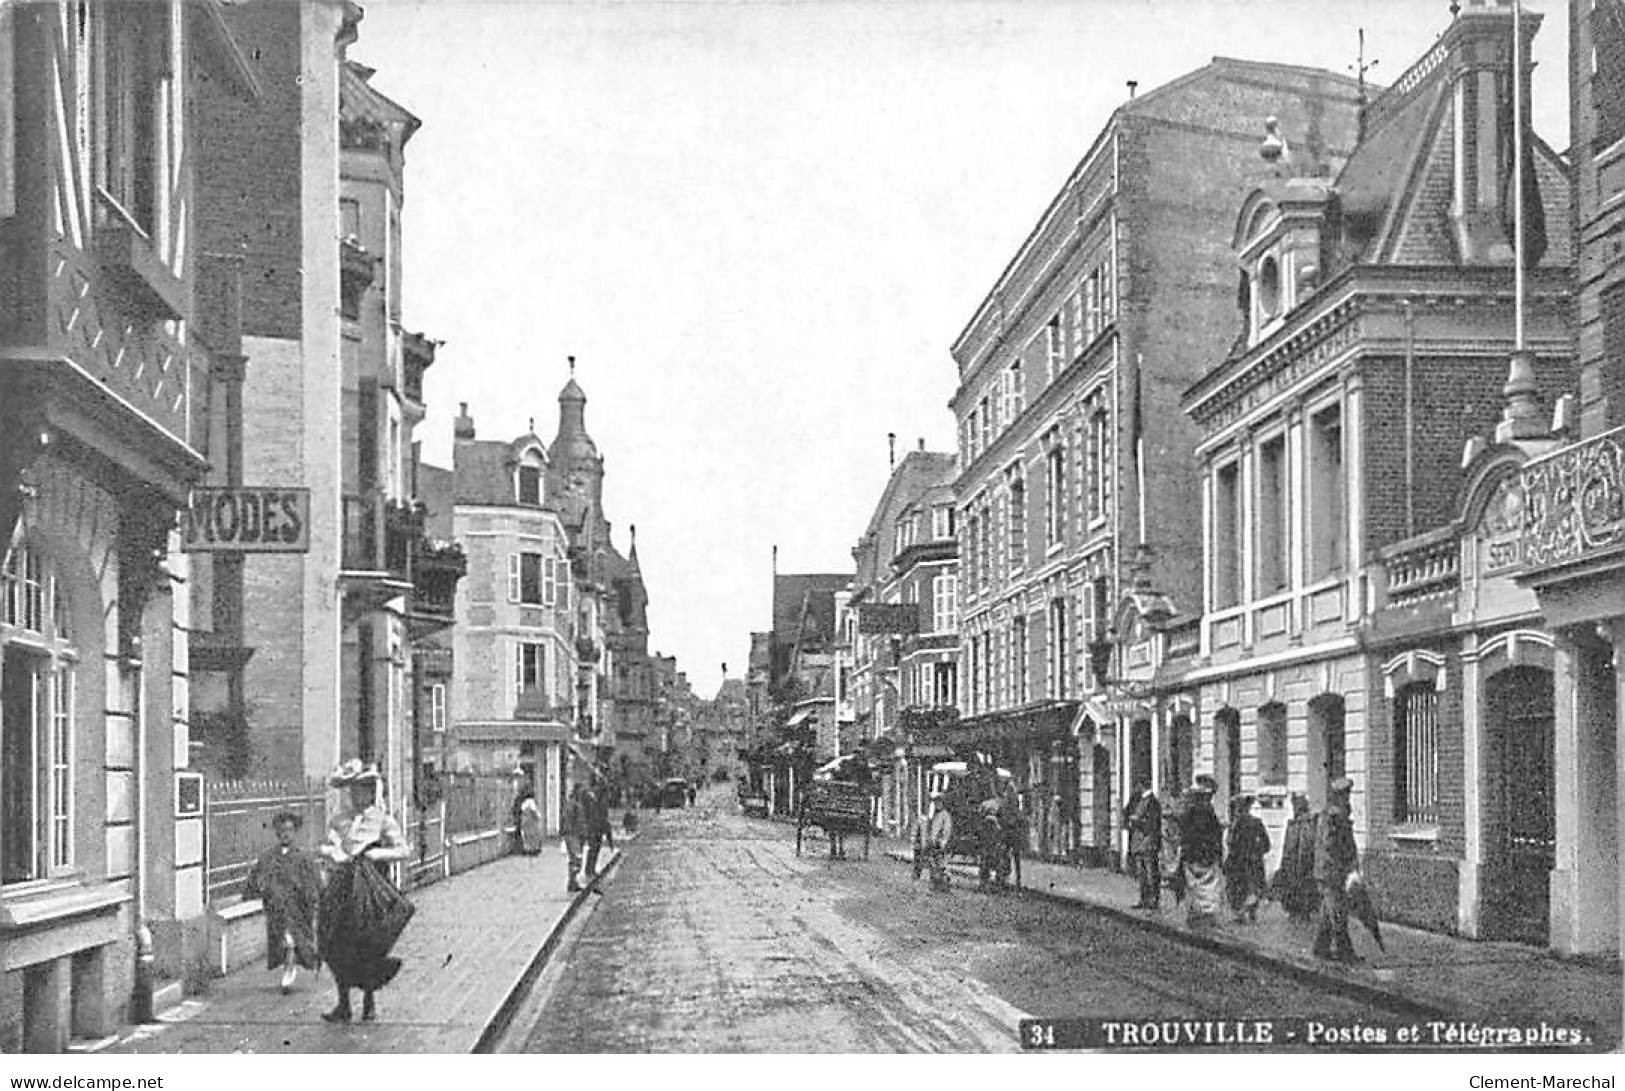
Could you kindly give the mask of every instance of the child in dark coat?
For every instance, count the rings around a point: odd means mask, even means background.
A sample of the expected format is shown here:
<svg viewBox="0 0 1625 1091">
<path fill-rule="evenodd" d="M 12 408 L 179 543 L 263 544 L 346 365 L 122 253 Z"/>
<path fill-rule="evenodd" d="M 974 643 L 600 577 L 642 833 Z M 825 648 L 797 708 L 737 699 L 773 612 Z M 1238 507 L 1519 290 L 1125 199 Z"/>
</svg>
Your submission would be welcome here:
<svg viewBox="0 0 1625 1091">
<path fill-rule="evenodd" d="M 320 902 L 322 882 L 320 868 L 314 856 L 294 843 L 302 819 L 294 812 L 281 812 L 273 818 L 272 825 L 278 844 L 263 853 L 249 874 L 243 896 L 262 899 L 267 932 L 267 969 L 282 969 L 281 990 L 288 993 L 295 982 L 299 966 L 314 970 L 320 965 L 316 935 L 316 913 Z"/>
</svg>

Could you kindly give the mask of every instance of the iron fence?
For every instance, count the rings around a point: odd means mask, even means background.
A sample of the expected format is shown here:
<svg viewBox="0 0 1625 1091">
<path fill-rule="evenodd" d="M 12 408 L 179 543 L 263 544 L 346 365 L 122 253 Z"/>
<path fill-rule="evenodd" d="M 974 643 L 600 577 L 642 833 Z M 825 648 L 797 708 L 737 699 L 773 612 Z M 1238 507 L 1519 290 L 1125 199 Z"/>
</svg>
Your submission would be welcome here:
<svg viewBox="0 0 1625 1091">
<path fill-rule="evenodd" d="M 205 782 L 205 848 L 207 895 L 211 903 L 240 895 L 246 878 L 259 856 L 276 842 L 271 823 L 274 816 L 285 811 L 298 815 L 302 821 L 296 842 L 314 853 L 325 837 L 327 789 L 323 780 L 299 780 L 284 781 L 264 780 L 210 781 Z"/>
</svg>

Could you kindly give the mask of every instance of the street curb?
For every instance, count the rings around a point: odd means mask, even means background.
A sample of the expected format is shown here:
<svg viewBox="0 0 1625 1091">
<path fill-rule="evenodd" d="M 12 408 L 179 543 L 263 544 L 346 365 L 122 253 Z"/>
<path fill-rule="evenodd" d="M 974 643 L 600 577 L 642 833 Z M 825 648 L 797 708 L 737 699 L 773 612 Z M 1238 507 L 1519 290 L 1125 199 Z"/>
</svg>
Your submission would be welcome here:
<svg viewBox="0 0 1625 1091">
<path fill-rule="evenodd" d="M 594 878 L 578 892 L 553 926 L 513 987 L 503 999 L 469 1052 L 473 1054 L 489 1054 L 506 1031 L 520 1005 L 541 974 L 566 929 L 580 908 L 599 885 L 615 870 L 625 853 L 624 845 L 636 840 L 637 834 L 620 837 L 612 856 Z"/>
<path fill-rule="evenodd" d="M 1236 937 L 1207 935 L 1190 931 L 1156 918 L 1142 917 L 1112 905 L 1058 892 L 1027 886 L 1018 892 L 1103 915 L 1146 931 L 1156 932 L 1189 946 L 1227 955 L 1283 973 L 1291 977 L 1403 1015 L 1424 1018 L 1447 1018 L 1458 1013 L 1374 984 L 1354 979 L 1331 969 L 1254 945 Z M 899 850 L 886 850 L 886 854 L 904 863 L 912 863 L 912 857 Z M 959 871 L 962 865 L 952 865 Z"/>
</svg>

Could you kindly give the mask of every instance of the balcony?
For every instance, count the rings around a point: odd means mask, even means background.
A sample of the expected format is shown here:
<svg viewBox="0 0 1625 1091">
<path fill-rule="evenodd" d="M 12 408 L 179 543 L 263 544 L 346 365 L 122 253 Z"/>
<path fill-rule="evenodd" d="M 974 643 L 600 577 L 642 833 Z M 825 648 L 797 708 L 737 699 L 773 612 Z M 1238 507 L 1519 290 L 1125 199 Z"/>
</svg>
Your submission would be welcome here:
<svg viewBox="0 0 1625 1091">
<path fill-rule="evenodd" d="M 1547 585 L 1625 565 L 1625 432 L 1625 428 L 1615 428 L 1526 463 L 1520 474 L 1525 500 L 1521 543 L 1524 569 L 1519 582 Z"/>
<path fill-rule="evenodd" d="M 422 504 L 403 504 L 376 496 L 345 496 L 345 536 L 339 581 L 346 594 L 346 606 L 364 612 L 378 608 L 394 598 L 413 592 L 413 550 L 423 538 L 424 511 Z"/>
<path fill-rule="evenodd" d="M 574 723 L 575 715 L 574 709 L 567 705 L 557 705 L 550 700 L 547 691 L 534 687 L 523 689 L 519 692 L 513 710 L 513 719 L 521 720 L 556 723 L 570 726 Z"/>
<path fill-rule="evenodd" d="M 1387 608 L 1406 608 L 1453 597 L 1460 585 L 1460 542 L 1456 534 L 1448 530 L 1417 537 L 1385 550 L 1381 557 L 1384 581 L 1378 600 L 1380 606 Z"/>
<path fill-rule="evenodd" d="M 409 553 L 409 572 L 412 588 L 408 598 L 408 622 L 413 640 L 417 640 L 454 623 L 456 585 L 467 572 L 466 554 L 460 545 L 418 537 L 411 542 Z"/>
</svg>

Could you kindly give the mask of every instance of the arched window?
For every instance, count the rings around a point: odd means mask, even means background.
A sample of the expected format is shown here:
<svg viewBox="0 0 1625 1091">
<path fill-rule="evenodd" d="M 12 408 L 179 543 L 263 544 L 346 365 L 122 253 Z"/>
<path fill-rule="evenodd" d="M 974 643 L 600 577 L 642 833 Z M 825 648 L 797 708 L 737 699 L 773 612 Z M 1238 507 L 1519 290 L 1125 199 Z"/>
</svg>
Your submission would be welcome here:
<svg viewBox="0 0 1625 1091">
<path fill-rule="evenodd" d="M 1278 701 L 1260 707 L 1258 714 L 1258 762 L 1259 784 L 1264 785 L 1286 786 L 1288 778 L 1288 740 L 1286 707 Z"/>
<path fill-rule="evenodd" d="M 10 884 L 40 879 L 70 867 L 73 862 L 74 743 L 73 734 L 74 667 L 77 661 L 64 591 L 49 558 L 19 535 L 0 566 L 0 619 L 8 626 L 0 646 L 0 883 Z"/>
</svg>

